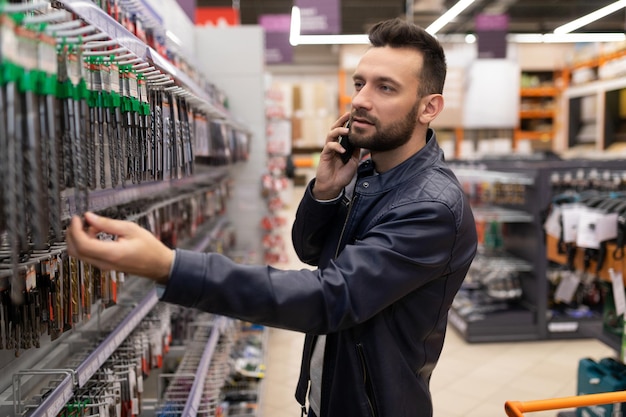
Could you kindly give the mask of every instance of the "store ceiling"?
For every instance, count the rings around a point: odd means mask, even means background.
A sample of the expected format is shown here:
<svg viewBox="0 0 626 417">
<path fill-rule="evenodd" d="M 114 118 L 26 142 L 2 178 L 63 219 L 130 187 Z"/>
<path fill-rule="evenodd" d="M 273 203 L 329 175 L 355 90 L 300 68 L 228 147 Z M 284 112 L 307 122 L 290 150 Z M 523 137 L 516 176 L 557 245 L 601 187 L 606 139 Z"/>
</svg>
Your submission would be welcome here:
<svg viewBox="0 0 626 417">
<path fill-rule="evenodd" d="M 478 13 L 506 13 L 509 17 L 509 31 L 513 33 L 543 33 L 550 32 L 561 25 L 614 2 L 616 0 L 477 0 L 452 22 L 439 31 L 443 34 L 468 33 L 474 31 L 474 19 Z M 342 33 L 346 34 L 365 33 L 370 25 L 380 20 L 393 17 L 406 17 L 407 4 L 406 0 L 341 0 L 342 24 Z M 239 0 L 241 24 L 257 24 L 259 14 L 280 14 L 289 13 L 295 0 Z M 446 10 L 455 4 L 458 0 L 415 0 L 413 6 L 413 21 L 425 27 L 431 23 Z M 626 28 L 626 9 L 623 9 L 582 28 L 576 32 L 623 32 Z M 226 0 L 197 0 L 197 6 L 216 7 L 230 7 L 238 1 Z"/>
</svg>

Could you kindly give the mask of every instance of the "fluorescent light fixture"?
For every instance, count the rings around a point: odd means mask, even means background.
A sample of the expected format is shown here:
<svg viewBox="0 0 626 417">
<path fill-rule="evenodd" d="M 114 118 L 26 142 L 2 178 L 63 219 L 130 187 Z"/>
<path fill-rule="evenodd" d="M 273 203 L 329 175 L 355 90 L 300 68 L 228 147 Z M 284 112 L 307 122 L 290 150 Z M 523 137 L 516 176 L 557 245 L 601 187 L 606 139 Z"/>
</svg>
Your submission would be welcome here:
<svg viewBox="0 0 626 417">
<path fill-rule="evenodd" d="M 622 33 L 572 33 L 560 35 L 549 33 L 545 34 L 537 33 L 532 33 L 528 34 L 507 34 L 507 41 L 514 43 L 580 43 L 609 42 L 626 41 L 626 34 Z M 368 35 L 364 34 L 353 34 L 351 35 L 301 35 L 295 39 L 290 36 L 290 42 L 293 46 L 300 45 L 336 45 L 359 44 L 370 45 Z M 459 34 L 455 35 L 448 34 L 437 37 L 441 43 L 475 43 L 477 39 L 474 34 L 463 35 Z"/>
<path fill-rule="evenodd" d="M 507 41 L 515 43 L 543 43 L 543 34 L 537 33 L 530 33 L 528 34 L 507 34 Z"/>
<path fill-rule="evenodd" d="M 626 41 L 625 33 L 568 33 L 566 26 L 594 15 L 592 19 L 582 24 L 576 28 L 614 12 L 626 6 L 626 0 L 621 0 L 556 29 L 554 33 L 544 34 L 507 34 L 507 41 L 517 43 L 566 43 L 605 42 Z M 368 34 L 327 35 L 301 35 L 301 18 L 299 6 L 292 6 L 289 41 L 292 46 L 303 45 L 323 45 L 370 44 Z M 429 26 L 425 30 L 433 35 L 476 0 L 459 0 L 455 5 Z M 474 34 L 462 35 L 441 35 L 440 42 L 460 42 L 473 43 L 477 40 Z M 562 29 L 559 34 L 556 31 L 565 27 L 565 33 Z"/>
<path fill-rule="evenodd" d="M 432 35 L 434 35 L 447 24 L 460 14 L 464 10 L 472 4 L 476 0 L 459 0 L 458 2 L 442 15 L 427 27 L 425 30 Z"/>
<path fill-rule="evenodd" d="M 328 45 L 337 44 L 362 44 L 366 45 L 370 44 L 368 35 L 364 34 L 348 34 L 346 35 L 301 35 L 298 37 L 297 44 L 301 45 L 330 44 Z"/>
<path fill-rule="evenodd" d="M 328 45 L 351 44 L 370 44 L 368 35 L 364 34 L 331 35 L 301 35 L 301 19 L 300 8 L 293 5 L 291 15 L 289 41 L 292 46 L 303 45 Z"/>
<path fill-rule="evenodd" d="M 562 43 L 607 42 L 623 41 L 626 40 L 626 35 L 623 33 L 577 33 L 555 34 L 544 34 L 544 43 Z"/>
<path fill-rule="evenodd" d="M 297 46 L 299 43 L 300 34 L 301 30 L 301 21 L 300 8 L 296 6 L 292 6 L 290 25 L 290 30 L 289 41 L 292 46 Z"/>
<path fill-rule="evenodd" d="M 611 42 L 626 41 L 626 34 L 622 33 L 571 33 L 560 35 L 549 33 L 545 34 L 537 33 L 531 33 L 527 34 L 507 34 L 507 41 L 514 43 L 578 43 Z M 364 34 L 350 34 L 348 35 L 301 35 L 297 37 L 290 36 L 290 42 L 292 46 L 303 45 L 338 45 L 357 44 L 370 45 L 368 35 Z M 477 39 L 474 34 L 462 35 L 461 34 L 453 35 L 448 34 L 437 37 L 441 43 L 475 43 Z"/>
<path fill-rule="evenodd" d="M 507 40 L 516 43 L 583 43 L 606 42 L 626 41 L 626 34 L 622 33 L 573 33 L 559 34 L 549 33 L 547 34 L 511 34 L 507 35 Z"/>
<path fill-rule="evenodd" d="M 565 34 L 573 31 L 592 22 L 602 18 L 621 9 L 622 8 L 626 7 L 626 0 L 619 0 L 595 11 L 572 21 L 568 23 L 558 27 L 554 31 L 555 34 Z"/>
</svg>

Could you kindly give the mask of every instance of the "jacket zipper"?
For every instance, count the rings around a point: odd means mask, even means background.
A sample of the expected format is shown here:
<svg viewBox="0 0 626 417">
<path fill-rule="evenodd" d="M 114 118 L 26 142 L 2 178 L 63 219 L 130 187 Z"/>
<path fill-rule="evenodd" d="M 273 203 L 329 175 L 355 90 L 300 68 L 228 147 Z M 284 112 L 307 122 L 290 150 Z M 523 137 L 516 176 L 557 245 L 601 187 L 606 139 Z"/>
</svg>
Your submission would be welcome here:
<svg viewBox="0 0 626 417">
<path fill-rule="evenodd" d="M 354 188 L 351 199 L 347 202 L 348 206 L 348 211 L 345 219 L 343 225 L 342 229 L 336 250 L 334 258 L 335 259 L 338 257 L 341 246 L 343 239 L 344 234 L 346 230 L 347 224 L 351 214 L 352 208 L 356 199 L 356 189 L 358 181 L 358 179 L 356 184 L 355 182 Z"/>
<path fill-rule="evenodd" d="M 367 364 L 365 358 L 364 348 L 361 342 L 356 345 L 358 355 L 361 362 L 363 375 L 363 382 L 366 393 L 366 396 L 371 413 L 371 416 L 376 417 L 375 404 L 376 404 L 374 394 L 373 386 L 371 381 L 368 377 L 368 371 Z"/>
</svg>

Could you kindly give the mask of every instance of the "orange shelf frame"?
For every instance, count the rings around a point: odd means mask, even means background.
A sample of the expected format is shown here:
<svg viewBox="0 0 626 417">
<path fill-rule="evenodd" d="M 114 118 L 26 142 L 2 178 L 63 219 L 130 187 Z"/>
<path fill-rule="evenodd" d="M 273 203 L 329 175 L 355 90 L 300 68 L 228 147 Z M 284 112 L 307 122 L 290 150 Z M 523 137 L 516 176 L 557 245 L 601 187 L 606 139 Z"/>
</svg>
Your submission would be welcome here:
<svg viewBox="0 0 626 417">
<path fill-rule="evenodd" d="M 554 118 L 556 113 L 554 109 L 538 109 L 536 110 L 521 110 L 519 113 L 519 117 L 523 119 L 544 118 Z"/>
<path fill-rule="evenodd" d="M 554 96 L 558 95 L 560 91 L 557 87 L 524 87 L 520 89 L 520 96 L 525 97 L 547 97 Z"/>
</svg>

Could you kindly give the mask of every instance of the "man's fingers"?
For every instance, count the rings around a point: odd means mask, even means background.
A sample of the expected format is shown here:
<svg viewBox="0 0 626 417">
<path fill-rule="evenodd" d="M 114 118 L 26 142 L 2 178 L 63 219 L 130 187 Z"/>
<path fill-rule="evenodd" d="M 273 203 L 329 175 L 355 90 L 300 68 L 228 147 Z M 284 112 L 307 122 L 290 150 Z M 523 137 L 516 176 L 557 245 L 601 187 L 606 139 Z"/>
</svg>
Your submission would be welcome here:
<svg viewBox="0 0 626 417">
<path fill-rule="evenodd" d="M 93 258 L 101 253 L 105 253 L 111 249 L 106 246 L 108 242 L 98 239 L 95 235 L 93 229 L 102 229 L 98 227 L 90 224 L 89 231 L 84 230 L 82 221 L 78 216 L 74 216 L 71 220 L 70 226 L 67 232 L 67 238 L 68 252 L 70 255 L 79 257 L 90 263 L 96 264 Z M 84 257 L 90 255 L 90 259 L 88 260 Z"/>
<path fill-rule="evenodd" d="M 86 222 L 88 223 L 88 225 L 101 232 L 107 233 L 113 235 L 123 235 L 128 232 L 128 221 L 110 219 L 110 218 L 99 216 L 91 212 L 87 212 L 84 214 Z"/>
</svg>

